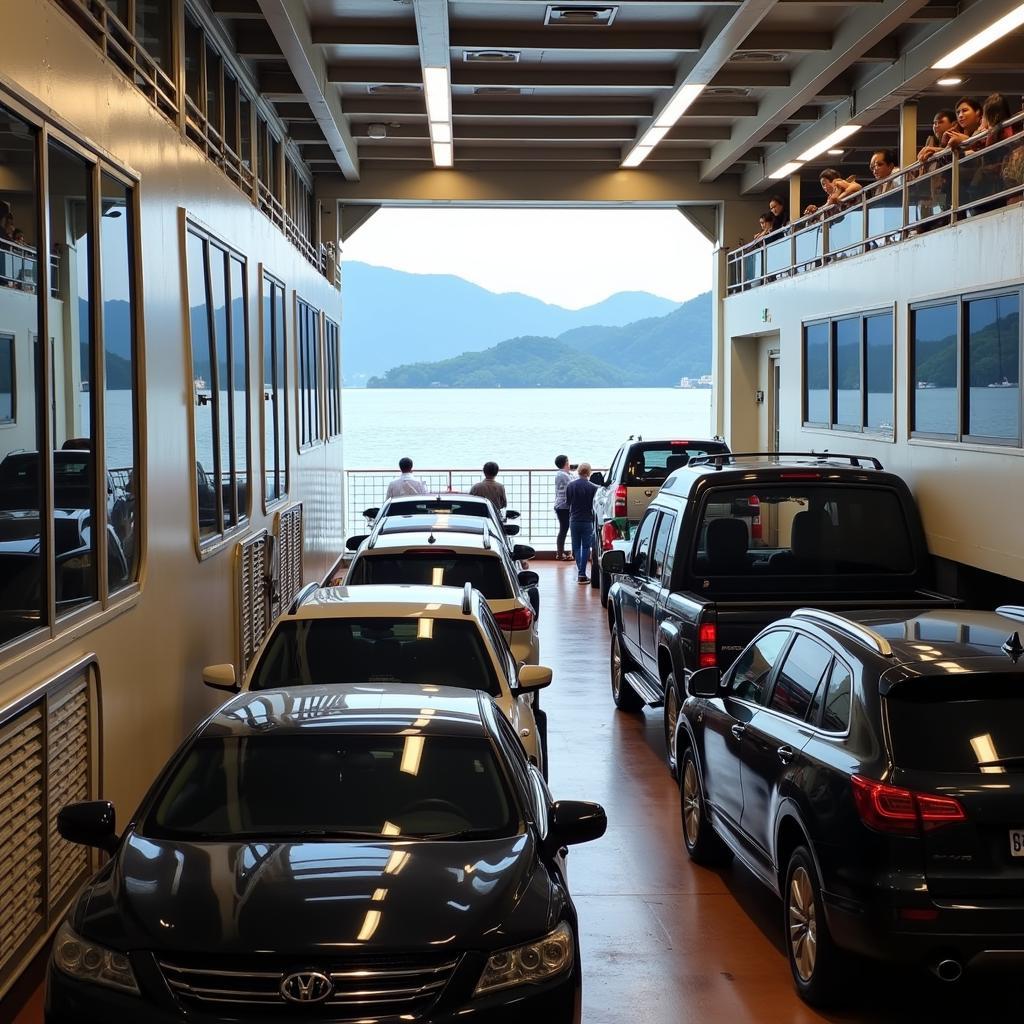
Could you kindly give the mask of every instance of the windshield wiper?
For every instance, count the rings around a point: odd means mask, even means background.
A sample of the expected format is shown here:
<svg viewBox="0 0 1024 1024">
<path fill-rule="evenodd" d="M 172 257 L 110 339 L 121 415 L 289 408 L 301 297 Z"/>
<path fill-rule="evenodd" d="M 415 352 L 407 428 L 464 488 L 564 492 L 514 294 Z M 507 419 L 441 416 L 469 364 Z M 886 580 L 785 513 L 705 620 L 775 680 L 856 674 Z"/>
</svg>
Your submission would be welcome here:
<svg viewBox="0 0 1024 1024">
<path fill-rule="evenodd" d="M 311 828 L 288 830 L 277 830 L 268 828 L 264 830 L 227 833 L 215 837 L 223 841 L 252 841 L 275 842 L 308 839 L 356 839 L 385 840 L 393 837 L 384 836 L 380 833 L 357 830 L 343 830 Z"/>
<path fill-rule="evenodd" d="M 991 767 L 997 767 L 1015 765 L 1024 765 L 1024 755 L 1012 755 L 978 763 L 978 768 Z"/>
<path fill-rule="evenodd" d="M 429 833 L 410 838 L 417 838 L 430 841 L 502 838 L 505 834 L 503 830 L 482 828 L 467 829 L 441 833 Z"/>
</svg>

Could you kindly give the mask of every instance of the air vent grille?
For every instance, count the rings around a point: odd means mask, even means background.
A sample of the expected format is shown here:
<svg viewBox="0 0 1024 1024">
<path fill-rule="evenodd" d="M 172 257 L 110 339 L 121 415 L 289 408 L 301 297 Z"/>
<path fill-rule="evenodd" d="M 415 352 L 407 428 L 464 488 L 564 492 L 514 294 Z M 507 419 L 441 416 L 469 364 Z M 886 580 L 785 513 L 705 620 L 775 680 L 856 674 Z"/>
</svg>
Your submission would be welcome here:
<svg viewBox="0 0 1024 1024">
<path fill-rule="evenodd" d="M 410 83 L 380 83 L 378 84 L 372 84 L 367 86 L 367 92 L 372 95 L 415 95 L 422 92 L 422 85 Z"/>
<path fill-rule="evenodd" d="M 618 7 L 613 5 L 583 5 L 579 6 L 561 5 L 548 5 L 546 12 L 544 25 L 560 25 L 606 27 L 612 24 L 618 11 Z"/>
<path fill-rule="evenodd" d="M 750 96 L 750 89 L 736 86 L 720 86 L 718 87 L 710 87 L 704 90 L 703 97 L 729 98 L 738 98 Z"/>
<path fill-rule="evenodd" d="M 469 63 L 498 63 L 502 64 L 513 63 L 518 63 L 520 59 L 520 51 L 489 49 L 487 50 L 464 50 L 463 55 L 463 61 Z"/>
<path fill-rule="evenodd" d="M 503 86 L 481 86 L 474 89 L 474 95 L 492 97 L 505 97 L 518 96 L 523 94 L 523 90 L 517 87 Z"/>
<path fill-rule="evenodd" d="M 782 63 L 786 58 L 786 54 L 782 52 L 751 50 L 741 50 L 732 54 L 727 61 L 731 63 Z"/>
<path fill-rule="evenodd" d="M 278 600 L 280 609 L 288 609 L 303 584 L 303 503 L 297 503 L 277 515 L 278 583 Z M 273 613 L 276 618 L 277 609 Z"/>
<path fill-rule="evenodd" d="M 269 533 L 265 529 L 257 535 L 238 545 L 238 571 L 239 649 L 239 661 L 243 670 L 248 667 L 265 636 L 270 624 L 269 587 L 268 582 L 271 578 L 268 562 Z"/>
</svg>

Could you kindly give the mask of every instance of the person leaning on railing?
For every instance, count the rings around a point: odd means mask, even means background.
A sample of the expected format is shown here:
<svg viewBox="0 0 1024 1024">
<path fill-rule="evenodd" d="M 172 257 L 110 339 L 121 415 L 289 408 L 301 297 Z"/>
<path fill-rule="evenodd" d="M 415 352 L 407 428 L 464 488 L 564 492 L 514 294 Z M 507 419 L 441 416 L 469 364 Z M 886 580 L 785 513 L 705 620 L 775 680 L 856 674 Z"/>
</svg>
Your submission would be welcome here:
<svg viewBox="0 0 1024 1024">
<path fill-rule="evenodd" d="M 1014 128 L 1004 123 L 1012 118 L 1009 104 L 1001 94 L 991 94 L 985 101 L 979 131 L 970 141 L 970 152 L 980 154 L 973 163 L 966 189 L 968 202 L 986 198 L 1004 189 L 1004 167 L 1010 155 L 1005 147 L 1000 146 L 991 153 L 984 152 L 1015 136 Z M 1006 205 L 1001 199 L 975 207 L 973 212 L 984 212 Z"/>
<path fill-rule="evenodd" d="M 819 179 L 822 188 L 827 198 L 825 203 L 820 207 L 815 204 L 808 204 L 803 213 L 805 217 L 819 212 L 826 216 L 830 216 L 839 211 L 844 200 L 860 191 L 862 187 L 854 178 L 843 178 L 835 168 L 827 168 L 821 172 Z"/>
</svg>

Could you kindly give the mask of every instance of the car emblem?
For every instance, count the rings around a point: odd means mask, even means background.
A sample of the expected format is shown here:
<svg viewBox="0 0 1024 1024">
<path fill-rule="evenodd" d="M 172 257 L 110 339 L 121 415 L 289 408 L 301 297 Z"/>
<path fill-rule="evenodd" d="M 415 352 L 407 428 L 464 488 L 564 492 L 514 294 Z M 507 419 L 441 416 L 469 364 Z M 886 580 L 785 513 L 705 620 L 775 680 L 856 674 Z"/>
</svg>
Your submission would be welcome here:
<svg viewBox="0 0 1024 1024">
<path fill-rule="evenodd" d="M 289 1002 L 310 1004 L 321 1002 L 329 997 L 333 991 L 333 983 L 330 977 L 318 971 L 312 970 L 306 970 L 292 973 L 284 977 L 280 986 L 281 995 Z"/>
</svg>

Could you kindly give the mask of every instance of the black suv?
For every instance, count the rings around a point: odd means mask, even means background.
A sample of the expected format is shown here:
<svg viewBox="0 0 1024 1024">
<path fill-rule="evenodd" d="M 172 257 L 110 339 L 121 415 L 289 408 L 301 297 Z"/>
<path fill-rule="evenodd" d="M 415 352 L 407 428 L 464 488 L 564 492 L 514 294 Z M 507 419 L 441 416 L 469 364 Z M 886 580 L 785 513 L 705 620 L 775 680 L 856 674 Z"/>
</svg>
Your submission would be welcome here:
<svg viewBox="0 0 1024 1024">
<path fill-rule="evenodd" d="M 897 614 L 867 613 L 851 618 L 804 608 L 764 629 L 723 676 L 716 667 L 691 674 L 676 736 L 680 759 L 682 833 L 692 859 L 707 863 L 738 857 L 769 888 L 782 896 L 787 952 L 796 988 L 809 1003 L 829 1002 L 841 991 L 843 958 L 850 952 L 929 967 L 943 981 L 956 981 L 966 967 L 1024 962 L 1024 649 L 1020 637 L 1024 608 L 1004 607 L 995 612 L 947 610 Z"/>
</svg>

